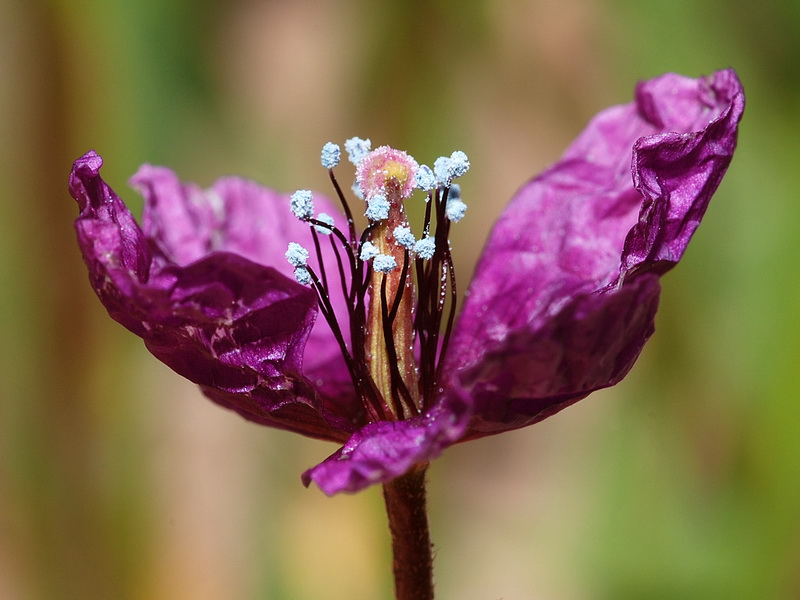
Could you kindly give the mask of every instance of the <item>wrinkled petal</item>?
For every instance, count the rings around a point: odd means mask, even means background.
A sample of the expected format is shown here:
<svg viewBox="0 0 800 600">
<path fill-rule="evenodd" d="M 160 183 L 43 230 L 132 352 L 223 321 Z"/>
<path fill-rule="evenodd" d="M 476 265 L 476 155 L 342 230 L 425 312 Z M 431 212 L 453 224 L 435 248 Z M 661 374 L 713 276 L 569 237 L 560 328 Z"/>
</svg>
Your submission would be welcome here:
<svg viewBox="0 0 800 600">
<path fill-rule="evenodd" d="M 354 433 L 345 445 L 322 463 L 304 473 L 302 477 L 303 483 L 307 486 L 313 481 L 328 495 L 343 492 L 355 492 L 374 484 L 387 482 L 407 472 L 415 465 L 428 462 L 439 456 L 444 448 L 451 445 L 463 436 L 471 414 L 471 400 L 455 391 L 425 415 L 403 421 L 371 423 Z"/>
<path fill-rule="evenodd" d="M 144 164 L 130 182 L 145 198 L 142 226 L 144 233 L 159 249 L 169 262 L 184 265 L 210 253 L 221 251 L 233 253 L 260 264 L 271 266 L 290 279 L 294 279 L 293 268 L 284 257 L 289 242 L 301 243 L 313 251 L 313 243 L 308 224 L 297 219 L 289 209 L 290 196 L 278 193 L 243 178 L 227 177 L 219 179 L 208 190 L 183 182 L 170 169 Z M 352 384 L 339 347 L 324 319 L 318 319 L 306 344 L 303 367 L 304 374 L 313 381 L 319 395 L 340 413 L 350 413 L 357 410 Z M 331 296 L 338 319 L 346 332 L 349 319 L 337 276 L 330 283 L 334 291 Z M 337 226 L 344 226 L 345 219 L 326 197 L 315 195 L 314 202 L 318 210 L 333 216 Z M 328 249 L 322 256 L 328 273 L 338 273 L 335 255 Z M 323 247 L 329 245 L 328 236 L 320 236 Z"/>
<path fill-rule="evenodd" d="M 679 259 L 731 159 L 743 106 L 742 88 L 732 71 L 722 71 L 709 78 L 695 80 L 670 74 L 639 85 L 636 102 L 608 109 L 594 118 L 558 163 L 522 188 L 495 226 L 476 271 L 458 322 L 445 370 L 459 387 L 472 391 L 476 399 L 474 422 L 467 437 L 522 426 L 550 415 L 593 390 L 615 383 L 627 372 L 652 331 L 659 286 L 646 273 L 662 274 Z"/>
<path fill-rule="evenodd" d="M 75 224 L 79 242 L 94 289 L 112 317 L 143 338 L 150 351 L 177 372 L 208 390 L 215 390 L 211 398 L 253 420 L 326 439 L 343 440 L 356 425 L 349 419 L 321 410 L 311 384 L 301 373 L 304 350 L 316 317 L 316 297 L 311 289 L 300 285 L 274 269 L 229 252 L 214 252 L 182 257 L 189 262 L 171 261 L 170 248 L 164 248 L 142 231 L 120 198 L 105 183 L 99 175 L 102 159 L 93 151 L 75 162 L 69 188 L 82 210 Z"/>
<path fill-rule="evenodd" d="M 637 140 L 633 152 L 633 183 L 644 199 L 638 222 L 629 232 L 622 257 L 624 275 L 645 271 L 665 272 L 676 264 L 683 254 L 730 162 L 736 145 L 738 124 L 744 109 L 744 99 L 740 84 L 733 71 L 721 71 L 707 81 L 700 82 L 673 75 L 642 84 L 637 91 L 640 105 L 652 107 L 650 119 L 672 123 L 692 115 L 689 100 L 695 96 L 699 99 L 694 105 L 696 113 L 687 133 L 670 132 Z M 665 107 L 652 99 L 663 93 L 671 93 L 684 101 Z M 706 127 L 698 131 L 691 131 L 691 126 L 708 118 L 714 118 Z M 720 105 L 728 98 L 730 103 L 715 117 Z"/>
<path fill-rule="evenodd" d="M 563 409 L 598 389 L 616 384 L 629 372 L 645 343 L 654 331 L 653 322 L 658 304 L 660 286 L 656 275 L 646 275 L 618 290 L 605 290 L 577 296 L 540 327 L 515 329 L 485 354 L 480 363 L 461 372 L 458 379 L 459 384 L 470 391 L 474 416 L 465 440 L 531 425 Z"/>
</svg>

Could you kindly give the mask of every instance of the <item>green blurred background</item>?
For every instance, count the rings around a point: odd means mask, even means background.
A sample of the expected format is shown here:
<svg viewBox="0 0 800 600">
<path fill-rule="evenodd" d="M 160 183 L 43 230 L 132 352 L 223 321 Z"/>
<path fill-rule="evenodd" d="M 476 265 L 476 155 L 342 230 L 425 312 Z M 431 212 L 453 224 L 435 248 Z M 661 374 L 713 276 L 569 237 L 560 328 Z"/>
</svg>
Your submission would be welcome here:
<svg viewBox="0 0 800 600">
<path fill-rule="evenodd" d="M 137 210 L 141 203 L 125 182 L 143 161 L 165 164 L 206 186 L 221 174 L 240 173 L 282 190 L 329 188 L 318 160 L 320 145 L 358 135 L 409 150 L 424 163 L 458 148 L 467 151 L 474 167 L 462 183 L 470 211 L 453 239 L 463 288 L 493 219 L 519 184 L 556 159 L 595 111 L 630 99 L 635 81 L 671 70 L 694 76 L 729 66 L 737 68 L 749 96 L 737 156 L 683 262 L 665 281 L 657 333 L 627 380 L 532 428 L 451 448 L 430 470 L 430 495 L 439 598 L 479 599 L 620 600 L 635 599 L 792 599 L 800 597 L 800 335 L 797 161 L 800 156 L 800 5 L 794 0 L 757 3 L 738 0 L 513 0 L 481 1 L 271 0 L 1 0 L 0 5 L 0 515 L 0 596 L 2 600 L 186 599 L 190 600 L 391 598 L 389 542 L 379 490 L 332 498 L 301 486 L 298 474 L 335 450 L 332 445 L 254 426 L 204 400 L 195 389 L 148 355 L 140 341 L 109 319 L 89 287 L 71 227 L 78 210 L 65 189 L 71 162 L 92 147 L 106 158 L 105 177 Z"/>
</svg>

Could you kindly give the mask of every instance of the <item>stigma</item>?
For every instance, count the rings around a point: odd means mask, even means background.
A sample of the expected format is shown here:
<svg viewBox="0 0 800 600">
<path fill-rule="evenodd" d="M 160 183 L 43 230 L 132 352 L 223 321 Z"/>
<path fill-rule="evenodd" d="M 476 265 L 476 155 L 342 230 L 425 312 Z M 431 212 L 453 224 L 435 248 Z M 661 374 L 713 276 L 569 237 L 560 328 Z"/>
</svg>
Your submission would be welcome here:
<svg viewBox="0 0 800 600">
<path fill-rule="evenodd" d="M 429 409 L 443 381 L 442 369 L 457 307 L 456 280 L 449 239 L 450 225 L 462 219 L 466 210 L 459 187 L 451 182 L 467 172 L 471 163 L 461 150 L 435 160 L 433 169 L 419 163 L 407 153 L 385 145 L 372 150 L 370 141 L 352 137 L 344 143 L 350 161 L 356 168 L 353 190 L 369 224 L 358 236 L 352 210 L 334 174 L 341 153 L 338 145 L 328 142 L 322 147 L 321 164 L 326 168 L 347 219 L 347 231 L 337 228 L 334 219 L 324 213 L 314 216 L 313 193 L 303 189 L 293 194 L 290 209 L 297 218 L 308 223 L 313 253 L 294 240 L 285 253 L 299 284 L 311 286 L 317 294 L 319 307 L 340 348 L 368 422 L 408 419 Z M 404 207 L 417 189 L 424 193 L 425 213 L 419 236 L 415 236 Z M 335 291 L 344 295 L 347 316 L 335 312 L 331 296 L 334 291 L 328 280 L 342 281 Z M 320 234 L 330 238 L 330 253 L 322 244 Z"/>
<path fill-rule="evenodd" d="M 404 152 L 387 146 L 382 146 L 371 152 L 362 158 L 357 167 L 357 181 L 367 201 L 375 195 L 383 195 L 396 201 L 403 200 L 410 197 L 414 189 L 415 175 L 418 169 L 418 164 L 411 156 Z"/>
</svg>

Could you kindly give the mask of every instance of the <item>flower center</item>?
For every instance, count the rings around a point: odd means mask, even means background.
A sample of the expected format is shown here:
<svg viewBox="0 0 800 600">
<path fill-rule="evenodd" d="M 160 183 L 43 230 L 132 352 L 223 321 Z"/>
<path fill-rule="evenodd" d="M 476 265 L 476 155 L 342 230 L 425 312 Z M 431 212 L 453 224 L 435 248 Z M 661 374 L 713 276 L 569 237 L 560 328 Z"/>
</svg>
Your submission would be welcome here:
<svg viewBox="0 0 800 600">
<path fill-rule="evenodd" d="M 344 143 L 351 162 L 357 167 L 354 193 L 365 201 L 368 226 L 357 238 L 352 212 L 332 170 L 339 164 L 340 148 L 330 142 L 323 147 L 322 159 L 347 217 L 349 237 L 344 234 L 324 212 L 314 217 L 312 193 L 302 189 L 292 196 L 291 208 L 296 217 L 309 223 L 316 253 L 316 268 L 308 264 L 310 253 L 297 242 L 290 243 L 285 257 L 295 268 L 295 275 L 299 283 L 313 286 L 318 296 L 320 309 L 340 347 L 355 388 L 370 421 L 407 419 L 428 409 L 440 391 L 441 373 L 456 309 L 456 283 L 448 237 L 450 225 L 463 217 L 466 206 L 460 199 L 460 188 L 451 181 L 467 172 L 470 163 L 462 151 L 436 160 L 433 171 L 404 152 L 385 146 L 370 151 L 370 141 L 353 138 Z M 417 188 L 426 193 L 426 208 L 421 239 L 414 238 L 403 205 Z M 349 320 L 334 310 L 332 276 L 325 268 L 336 264 Z M 332 256 L 324 254 L 318 234 L 331 235 Z"/>
</svg>

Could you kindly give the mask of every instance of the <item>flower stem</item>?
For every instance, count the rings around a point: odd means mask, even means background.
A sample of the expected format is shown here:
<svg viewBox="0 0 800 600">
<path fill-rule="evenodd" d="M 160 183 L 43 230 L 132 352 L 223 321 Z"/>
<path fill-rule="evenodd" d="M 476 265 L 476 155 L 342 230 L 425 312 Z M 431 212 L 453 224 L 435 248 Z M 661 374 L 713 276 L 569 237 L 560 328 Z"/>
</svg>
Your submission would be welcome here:
<svg viewBox="0 0 800 600">
<path fill-rule="evenodd" d="M 425 475 L 428 464 L 423 464 L 416 467 L 408 473 L 383 485 L 383 489 L 392 539 L 394 562 L 393 560 L 396 600 L 433 600 L 432 555 L 432 546 L 429 533 L 426 504 Z"/>
</svg>

